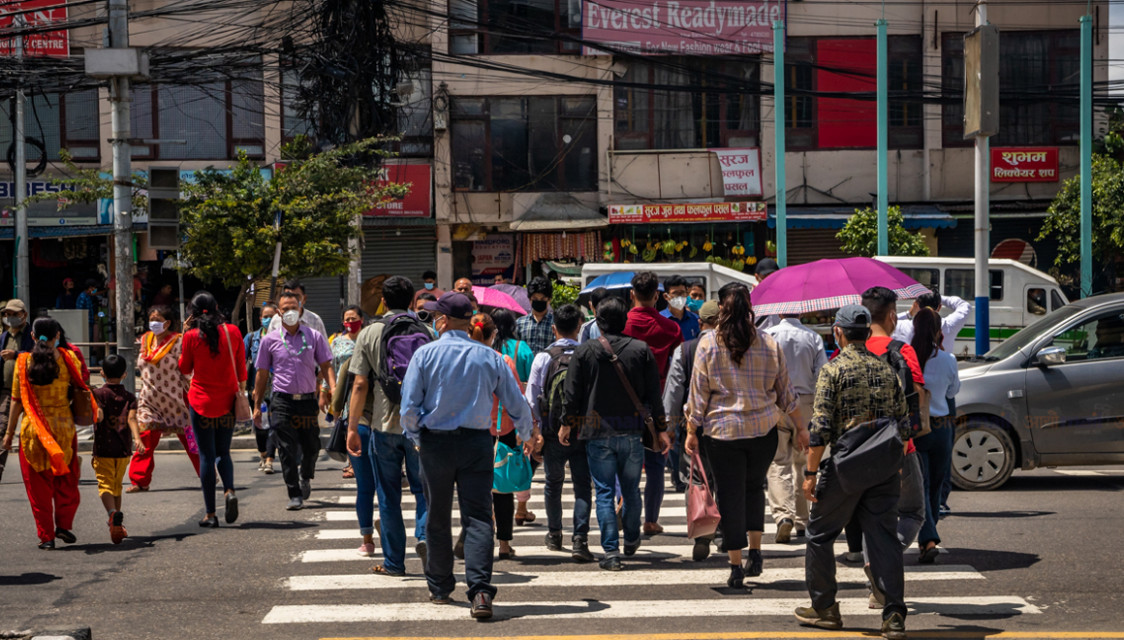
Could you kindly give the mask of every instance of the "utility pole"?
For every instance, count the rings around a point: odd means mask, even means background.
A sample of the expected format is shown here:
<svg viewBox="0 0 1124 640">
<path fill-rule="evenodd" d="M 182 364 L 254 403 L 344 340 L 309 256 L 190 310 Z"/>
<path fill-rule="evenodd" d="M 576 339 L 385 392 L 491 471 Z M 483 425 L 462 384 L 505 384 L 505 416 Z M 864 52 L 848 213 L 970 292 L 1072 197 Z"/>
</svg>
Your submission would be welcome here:
<svg viewBox="0 0 1124 640">
<path fill-rule="evenodd" d="M 777 264 L 782 268 L 787 266 L 786 165 L 785 164 L 786 148 L 785 129 L 786 125 L 785 118 L 784 32 L 785 26 L 783 21 L 779 20 L 773 22 L 774 46 L 774 103 L 775 125 L 775 164 L 776 198 L 775 202 L 777 243 Z"/>
<path fill-rule="evenodd" d="M 130 110 L 131 106 L 130 79 L 125 74 L 110 78 L 110 100 L 112 107 L 113 200 L 115 217 L 116 303 L 117 353 L 127 361 L 125 387 L 135 391 L 135 331 L 133 281 L 132 228 L 132 185 L 130 137 L 131 133 Z M 108 0 L 110 49 L 129 49 L 127 0 Z"/>
<path fill-rule="evenodd" d="M 989 212 L 989 144 L 988 135 L 981 127 L 976 133 L 974 140 L 975 183 L 974 188 L 974 243 L 975 271 L 974 275 L 975 303 L 975 331 L 976 355 L 981 356 L 990 350 L 990 326 L 989 311 L 990 289 L 989 258 L 990 231 Z M 976 27 L 981 28 L 988 24 L 986 0 L 979 0 L 976 9 Z M 982 69 L 984 57 L 981 52 L 978 70 Z M 984 91 L 981 72 L 980 95 Z"/>
<path fill-rule="evenodd" d="M 1093 294 L 1092 243 L 1092 119 L 1093 115 L 1092 100 L 1092 17 L 1084 14 L 1080 19 L 1080 110 L 1080 255 L 1081 297 L 1088 297 Z"/>
<path fill-rule="evenodd" d="M 877 96 L 876 108 L 877 114 L 877 255 L 883 256 L 889 255 L 888 234 L 888 49 L 887 22 L 883 16 L 876 23 L 877 68 L 876 72 L 877 82 L 876 92 Z"/>
<path fill-rule="evenodd" d="M 30 243 L 28 221 L 28 213 L 24 204 L 27 192 L 26 173 L 25 110 L 25 94 L 22 85 L 16 90 L 15 107 L 15 129 L 14 134 L 15 154 L 14 179 L 15 185 L 16 220 L 15 239 L 17 255 L 16 296 L 26 304 L 31 306 L 30 293 L 30 279 L 29 259 Z M 20 34 L 16 36 L 15 49 L 15 59 L 22 64 L 24 49 L 24 35 Z M 26 25 L 23 15 L 15 16 L 13 25 L 18 32 Z"/>
</svg>

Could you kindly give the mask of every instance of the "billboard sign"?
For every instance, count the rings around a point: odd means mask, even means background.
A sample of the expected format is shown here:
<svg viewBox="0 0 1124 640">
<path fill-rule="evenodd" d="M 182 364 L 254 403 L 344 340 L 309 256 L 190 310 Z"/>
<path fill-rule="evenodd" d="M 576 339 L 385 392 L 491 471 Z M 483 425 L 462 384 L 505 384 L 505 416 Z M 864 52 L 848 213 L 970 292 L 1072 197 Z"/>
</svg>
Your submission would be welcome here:
<svg viewBox="0 0 1124 640">
<path fill-rule="evenodd" d="M 582 39 L 590 44 L 584 53 L 594 55 L 625 51 L 637 54 L 704 55 L 755 54 L 773 51 L 773 22 L 784 18 L 783 4 L 777 0 L 656 0 L 650 3 L 638 3 L 633 0 L 584 0 L 582 14 Z M 596 43 L 608 45 L 607 50 L 598 50 Z"/>
<path fill-rule="evenodd" d="M 58 24 L 66 25 L 68 18 L 66 3 L 58 0 L 24 0 L 20 2 L 6 2 L 0 5 L 0 31 L 14 30 L 16 17 L 21 15 L 27 28 Z M 66 57 L 70 56 L 68 30 L 64 28 L 59 30 L 38 32 L 24 36 L 23 55 L 29 57 Z M 16 39 L 12 37 L 0 38 L 0 55 L 9 57 L 16 54 Z"/>
</svg>

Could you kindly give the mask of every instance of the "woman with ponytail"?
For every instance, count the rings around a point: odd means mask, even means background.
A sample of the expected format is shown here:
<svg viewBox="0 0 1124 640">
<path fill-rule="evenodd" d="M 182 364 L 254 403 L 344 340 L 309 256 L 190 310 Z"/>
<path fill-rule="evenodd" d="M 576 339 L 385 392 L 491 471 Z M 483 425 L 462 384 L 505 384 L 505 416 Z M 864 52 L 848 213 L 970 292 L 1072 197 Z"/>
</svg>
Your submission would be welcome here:
<svg viewBox="0 0 1124 640">
<path fill-rule="evenodd" d="M 778 443 L 777 425 L 787 412 L 796 424 L 801 424 L 796 395 L 788 375 L 782 352 L 773 338 L 755 327 L 748 287 L 739 283 L 730 283 L 719 289 L 720 306 L 717 330 L 699 338 L 691 380 L 687 407 L 688 433 L 684 446 L 687 454 L 693 454 L 699 446 L 699 431 L 706 433 L 706 452 L 713 468 L 725 547 L 728 553 L 730 566 L 729 588 L 742 588 L 746 576 L 760 576 L 763 569 L 761 544 L 764 527 L 765 495 L 762 489 Z M 807 449 L 808 434 L 805 430 L 799 443 Z M 749 552 L 742 567 L 742 551 L 748 544 Z"/>
<path fill-rule="evenodd" d="M 226 323 L 213 296 L 204 291 L 196 294 L 189 305 L 190 314 L 186 322 L 178 365 L 182 375 L 192 376 L 188 393 L 188 406 L 192 428 L 199 451 L 199 472 L 205 506 L 206 516 L 198 523 L 202 527 L 218 527 L 215 504 L 216 468 L 224 489 L 225 499 L 225 519 L 228 524 L 235 522 L 238 516 L 238 502 L 235 493 L 230 449 L 235 424 L 234 407 L 237 394 L 244 393 L 247 374 L 243 338 L 236 326 Z"/>
<path fill-rule="evenodd" d="M 55 538 L 72 544 L 77 540 L 71 530 L 80 499 L 78 488 L 79 477 L 76 430 L 69 392 L 72 385 L 81 390 L 90 391 L 82 377 L 79 363 L 72 353 L 59 347 L 61 328 L 57 321 L 48 316 L 34 321 L 32 330 L 35 346 L 31 352 L 19 355 L 16 364 L 11 408 L 7 433 L 3 442 L 3 450 L 9 450 L 18 424 L 20 433 L 19 456 L 23 478 L 35 521 L 41 549 L 55 549 Z M 93 396 L 80 394 L 75 397 L 85 399 Z M 91 415 L 97 415 L 95 405 Z"/>
</svg>

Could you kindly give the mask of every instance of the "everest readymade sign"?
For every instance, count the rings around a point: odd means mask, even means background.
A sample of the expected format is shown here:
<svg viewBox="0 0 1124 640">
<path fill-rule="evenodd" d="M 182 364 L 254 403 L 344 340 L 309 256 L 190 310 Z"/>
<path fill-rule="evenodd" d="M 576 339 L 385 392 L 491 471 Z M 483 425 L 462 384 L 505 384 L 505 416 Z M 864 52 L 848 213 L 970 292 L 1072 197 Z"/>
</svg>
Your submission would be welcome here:
<svg viewBox="0 0 1124 640">
<path fill-rule="evenodd" d="M 603 51 L 593 46 L 585 48 L 587 54 L 608 53 L 624 51 L 640 54 L 652 53 L 702 55 L 753 54 L 773 51 L 772 23 L 783 18 L 782 4 L 776 1 L 698 0 L 661 0 L 639 3 L 634 0 L 585 0 L 582 9 L 583 40 L 589 43 L 602 43 L 609 46 Z"/>
<path fill-rule="evenodd" d="M 15 16 L 22 16 L 26 28 L 40 27 L 52 24 L 61 24 L 65 26 L 68 18 L 66 3 L 58 0 L 25 0 L 21 2 L 0 2 L 0 31 L 8 31 L 14 29 Z M 24 44 L 23 55 L 30 57 L 69 57 L 69 45 L 68 32 L 65 28 L 60 30 L 39 32 L 24 36 Z M 16 39 L 11 37 L 0 38 L 0 56 L 14 56 L 16 48 Z"/>
</svg>

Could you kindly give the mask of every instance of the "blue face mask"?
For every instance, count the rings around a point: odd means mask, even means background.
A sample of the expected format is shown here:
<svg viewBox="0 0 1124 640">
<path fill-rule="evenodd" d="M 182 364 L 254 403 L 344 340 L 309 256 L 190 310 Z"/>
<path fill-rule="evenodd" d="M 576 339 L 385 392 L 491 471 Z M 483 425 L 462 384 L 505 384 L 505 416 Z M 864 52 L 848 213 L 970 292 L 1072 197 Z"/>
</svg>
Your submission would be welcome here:
<svg viewBox="0 0 1124 640">
<path fill-rule="evenodd" d="M 435 283 L 428 282 L 424 283 L 424 288 L 427 290 L 433 290 L 435 285 L 433 284 Z"/>
<path fill-rule="evenodd" d="M 688 298 L 686 305 L 688 310 L 694 313 L 698 313 L 705 301 Z"/>
</svg>

